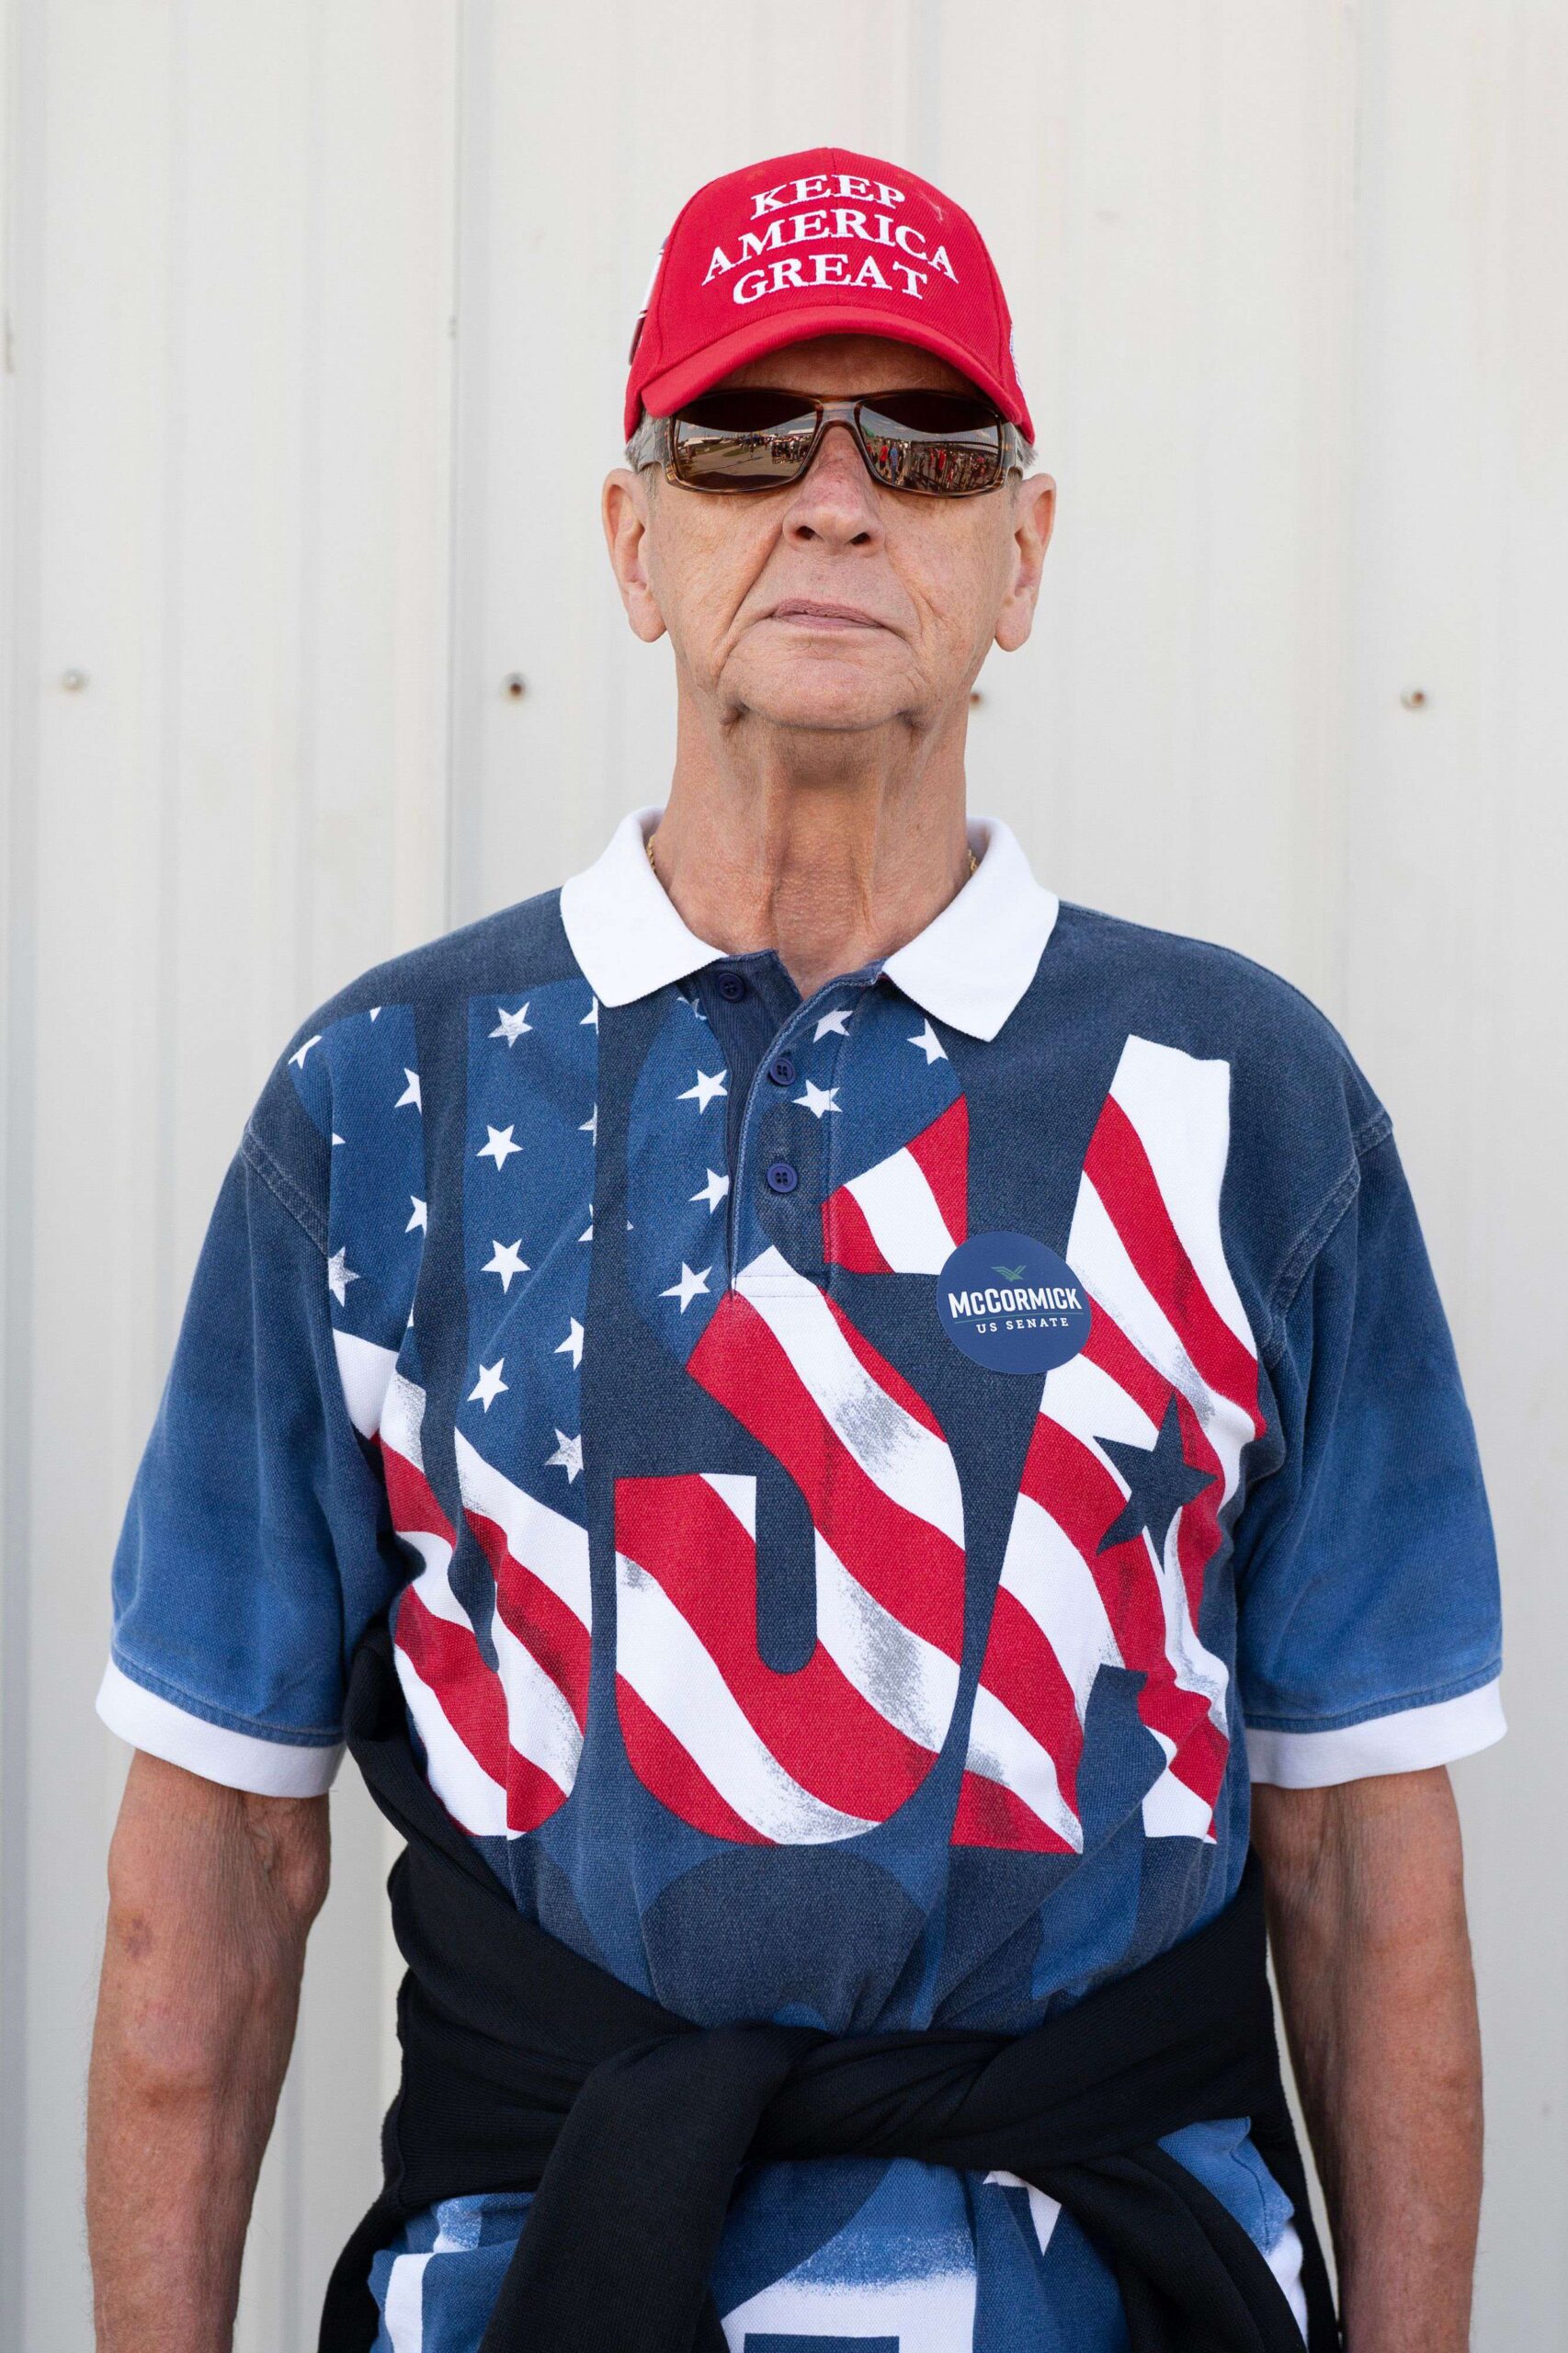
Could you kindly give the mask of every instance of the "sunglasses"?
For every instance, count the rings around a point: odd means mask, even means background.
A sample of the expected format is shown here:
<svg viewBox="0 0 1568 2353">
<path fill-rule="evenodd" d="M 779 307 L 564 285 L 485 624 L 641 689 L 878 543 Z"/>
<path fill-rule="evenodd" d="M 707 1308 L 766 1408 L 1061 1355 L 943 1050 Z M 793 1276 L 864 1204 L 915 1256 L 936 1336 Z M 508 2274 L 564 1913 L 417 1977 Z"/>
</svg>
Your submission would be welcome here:
<svg viewBox="0 0 1568 2353">
<path fill-rule="evenodd" d="M 704 394 L 670 416 L 644 416 L 627 450 L 635 468 L 659 463 L 670 482 L 693 490 L 725 493 L 771 490 L 795 483 L 805 473 L 830 423 L 847 426 L 872 479 L 883 487 L 934 497 L 971 497 L 998 489 L 1009 470 L 1025 471 L 1035 454 L 1017 428 L 978 396 L 919 390 L 892 391 L 835 401 L 756 386 Z"/>
</svg>

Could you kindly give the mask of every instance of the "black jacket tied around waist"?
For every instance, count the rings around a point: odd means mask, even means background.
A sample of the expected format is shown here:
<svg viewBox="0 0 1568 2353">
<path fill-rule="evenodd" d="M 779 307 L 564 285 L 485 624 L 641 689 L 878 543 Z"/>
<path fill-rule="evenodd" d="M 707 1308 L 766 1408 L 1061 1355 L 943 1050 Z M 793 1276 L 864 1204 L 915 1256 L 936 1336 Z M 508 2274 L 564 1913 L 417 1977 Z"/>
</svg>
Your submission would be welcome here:
<svg viewBox="0 0 1568 2353">
<path fill-rule="evenodd" d="M 1250 1858 L 1235 1902 L 1186 1941 L 1032 2029 L 1015 2036 L 944 2028 L 850 2036 L 761 2021 L 699 2028 L 637 1992 L 529 1922 L 429 1789 L 414 1755 L 384 1621 L 367 1633 L 355 1655 L 347 1707 L 347 1740 L 379 1806 L 409 1843 L 390 1878 L 394 1929 L 408 1969 L 398 1997 L 403 2082 L 383 2126 L 384 2188 L 339 2256 L 326 2294 L 319 2353 L 369 2353 L 378 2328 L 369 2263 L 408 2217 L 445 2199 L 479 2192 L 534 2191 L 481 2353 L 724 2353 L 725 2340 L 707 2284 L 736 2174 L 743 2161 L 852 2154 L 1015 2173 L 1061 2202 L 1116 2271 L 1135 2353 L 1301 2353 L 1301 2336 L 1285 2295 L 1256 2245 L 1221 2203 L 1156 2143 L 1184 2124 L 1246 2115 L 1262 2157 L 1292 2200 L 1304 2250 L 1311 2353 L 1335 2353 L 1339 2334 L 1280 2078 L 1268 1982 L 1261 1872 Z"/>
</svg>

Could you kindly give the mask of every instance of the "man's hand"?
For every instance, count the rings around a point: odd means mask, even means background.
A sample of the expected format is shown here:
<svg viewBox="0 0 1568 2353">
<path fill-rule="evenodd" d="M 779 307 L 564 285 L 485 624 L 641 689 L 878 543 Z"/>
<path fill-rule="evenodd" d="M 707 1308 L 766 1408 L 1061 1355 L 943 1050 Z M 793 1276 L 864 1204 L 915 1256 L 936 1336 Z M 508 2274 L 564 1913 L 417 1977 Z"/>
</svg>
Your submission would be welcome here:
<svg viewBox="0 0 1568 2353">
<path fill-rule="evenodd" d="M 1252 1836 L 1265 1865 L 1271 1939 L 1291 2055 L 1333 2228 L 1347 2353 L 1466 2353 L 1481 2183 L 1482 2120 L 1480 2042 L 1464 1903 L 1460 1828 L 1446 1769 L 1373 1777 L 1319 1790 L 1256 1786 Z"/>
<path fill-rule="evenodd" d="M 87 2216 L 98 2353 L 220 2353 L 231 2344 L 243 2246 L 254 2190 L 292 2041 L 307 1932 L 326 1892 L 329 1853 L 328 1799 L 272 1799 L 233 1790 L 138 1751 L 132 1761 L 109 1855 L 110 1900 L 88 2092 Z"/>
</svg>

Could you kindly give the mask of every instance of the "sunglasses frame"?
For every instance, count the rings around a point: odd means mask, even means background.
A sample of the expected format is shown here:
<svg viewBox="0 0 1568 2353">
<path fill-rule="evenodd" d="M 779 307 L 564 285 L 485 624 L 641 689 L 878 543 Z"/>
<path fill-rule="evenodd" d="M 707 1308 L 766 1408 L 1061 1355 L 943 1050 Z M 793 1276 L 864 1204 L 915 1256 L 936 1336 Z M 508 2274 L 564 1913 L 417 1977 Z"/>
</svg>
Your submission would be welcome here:
<svg viewBox="0 0 1568 2353">
<path fill-rule="evenodd" d="M 786 388 L 759 385 L 744 389 L 799 402 L 799 415 L 814 412 L 816 423 L 801 463 L 794 472 L 778 481 L 691 482 L 676 471 L 676 426 L 684 412 L 660 416 L 645 413 L 626 450 L 629 462 L 637 470 L 658 463 L 672 485 L 699 493 L 722 495 L 754 494 L 794 486 L 811 468 L 829 424 L 844 424 L 846 427 L 876 487 L 908 495 L 945 500 L 986 495 L 1002 487 L 1011 471 L 1023 473 L 1035 460 L 1034 448 L 1010 420 L 992 411 L 1000 433 L 1001 472 L 997 481 L 971 489 L 928 489 L 883 482 L 875 471 L 860 423 L 860 412 L 908 392 L 908 386 L 835 401 L 797 393 Z"/>
</svg>

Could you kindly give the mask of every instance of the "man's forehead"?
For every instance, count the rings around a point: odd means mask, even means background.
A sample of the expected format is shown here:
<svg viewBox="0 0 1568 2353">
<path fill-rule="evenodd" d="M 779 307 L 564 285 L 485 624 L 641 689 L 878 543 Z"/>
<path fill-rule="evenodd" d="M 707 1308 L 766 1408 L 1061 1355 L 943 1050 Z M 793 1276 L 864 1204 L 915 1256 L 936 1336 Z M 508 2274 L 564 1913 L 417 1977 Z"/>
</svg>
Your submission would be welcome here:
<svg viewBox="0 0 1568 2353">
<path fill-rule="evenodd" d="M 789 344 L 749 360 L 722 377 L 711 389 L 733 389 L 762 384 L 823 395 L 910 388 L 977 392 L 972 381 L 942 358 L 915 345 L 888 337 L 859 335 L 817 336 Z"/>
</svg>

